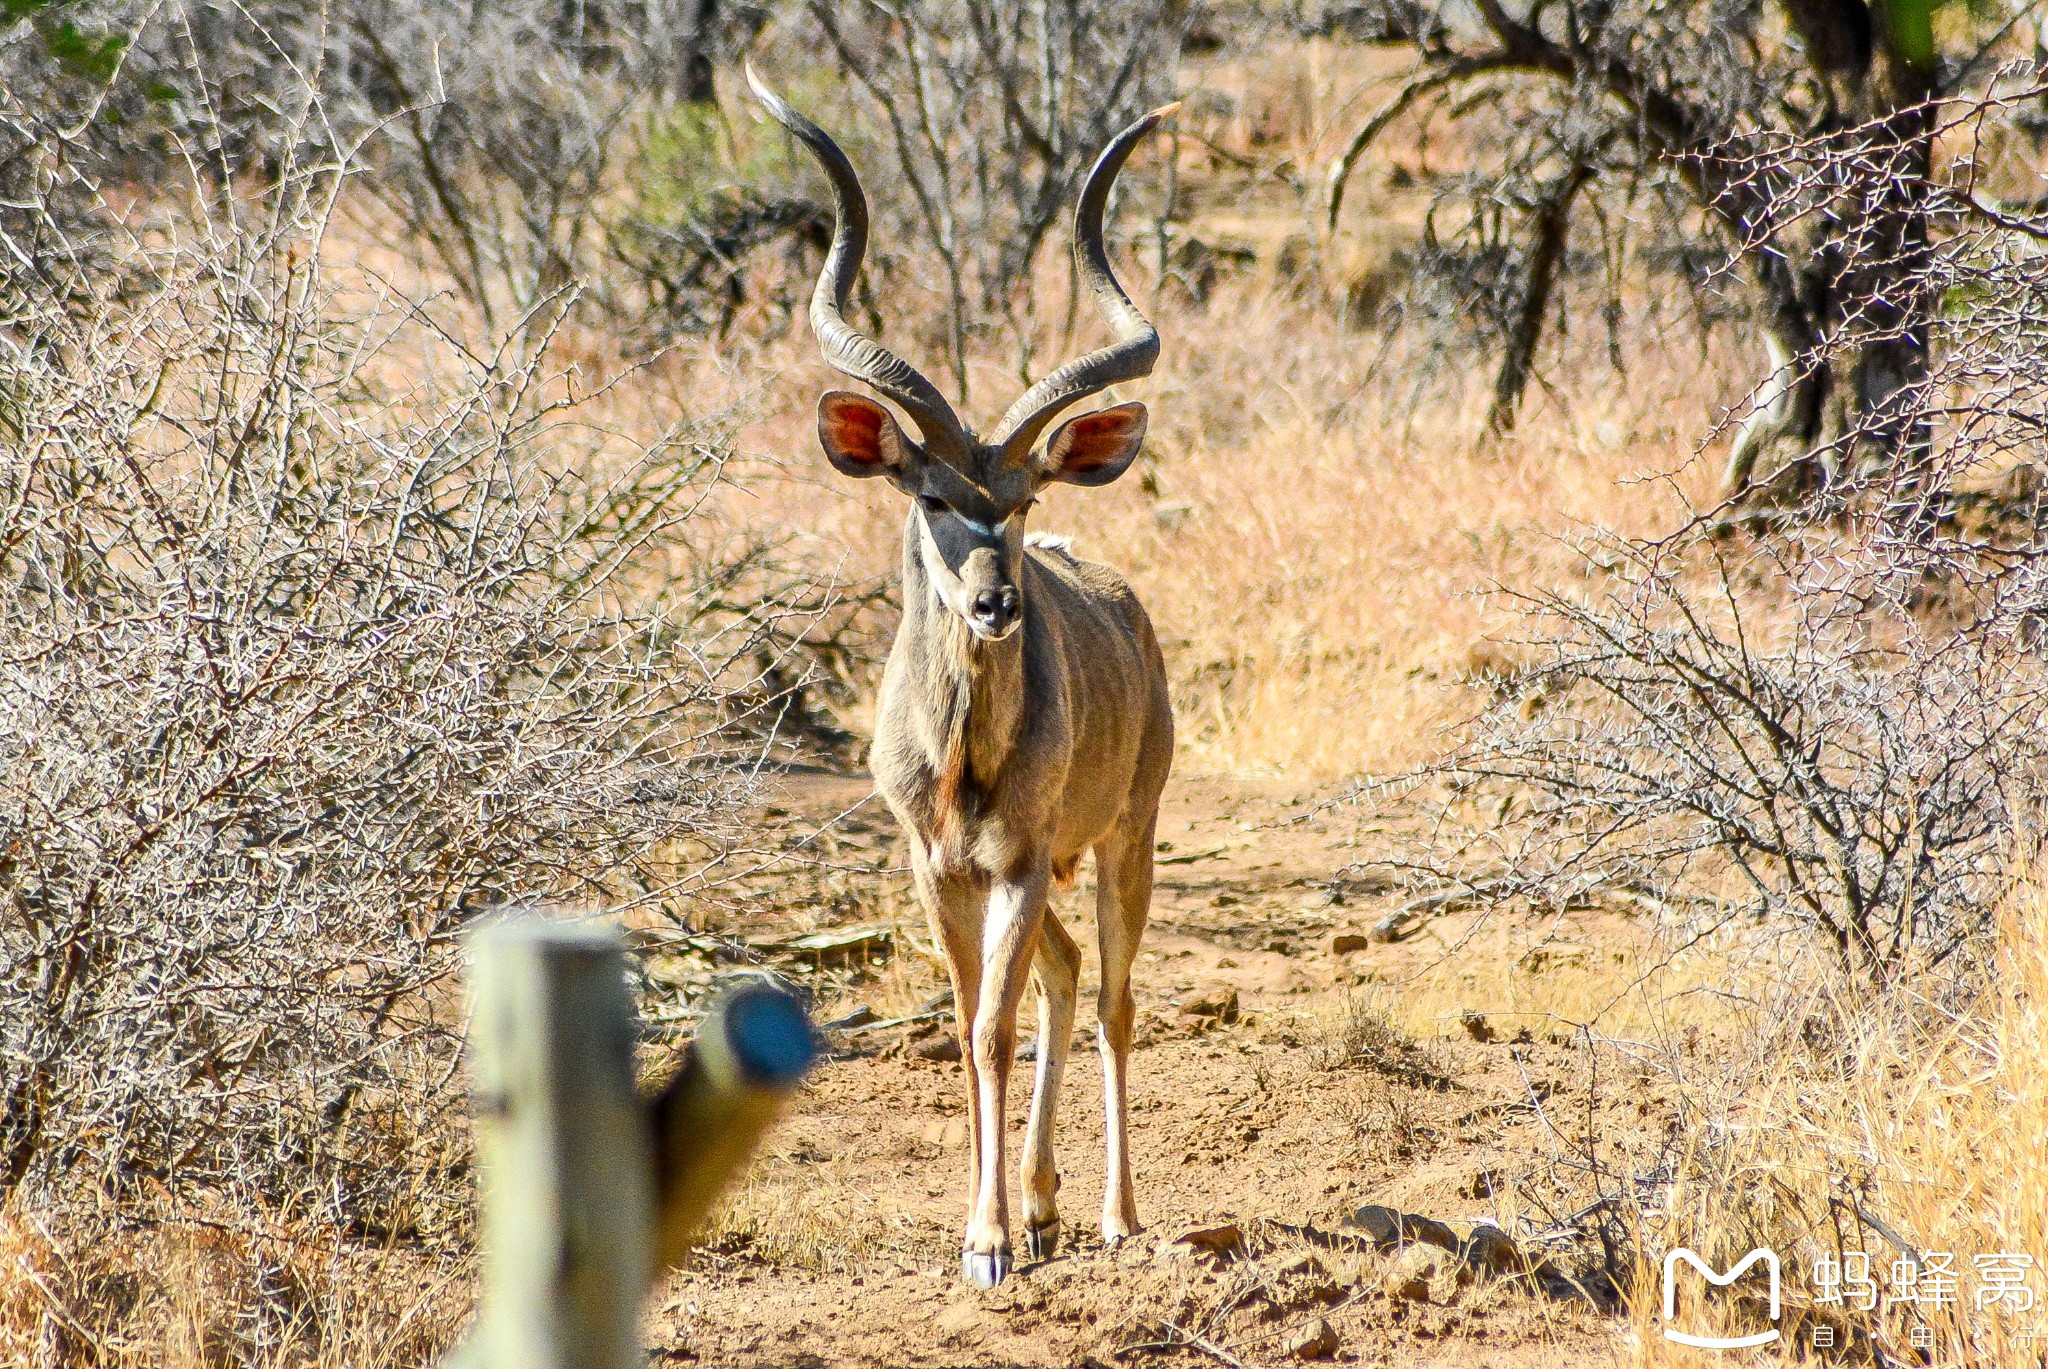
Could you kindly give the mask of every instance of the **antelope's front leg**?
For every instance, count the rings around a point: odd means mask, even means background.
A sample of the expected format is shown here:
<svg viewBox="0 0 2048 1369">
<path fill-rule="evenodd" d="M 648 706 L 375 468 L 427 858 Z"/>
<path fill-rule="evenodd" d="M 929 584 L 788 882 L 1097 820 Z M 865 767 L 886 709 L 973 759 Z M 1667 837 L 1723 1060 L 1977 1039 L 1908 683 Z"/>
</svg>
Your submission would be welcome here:
<svg viewBox="0 0 2048 1369">
<path fill-rule="evenodd" d="M 912 867 L 914 886 L 945 959 L 954 998 L 955 1027 L 960 1046 L 966 1088 L 970 1146 L 969 1151 L 967 1208 L 971 1217 L 978 1206 L 980 1130 L 975 1062 L 972 1049 L 973 1031 L 981 995 L 981 920 L 977 887 L 970 879 L 941 873 L 919 847 L 913 846 Z"/>
<path fill-rule="evenodd" d="M 964 1238 L 963 1277 L 981 1287 L 995 1287 L 1012 1268 L 1005 1171 L 1005 1125 L 1007 1084 L 1015 1053 L 1017 1015 L 1037 947 L 1048 891 L 1048 868 L 1040 859 L 1020 874 L 992 882 L 982 934 L 981 961 L 982 991 L 972 1029 L 972 1076 L 977 1088 L 978 1148 L 974 1206 Z"/>
</svg>

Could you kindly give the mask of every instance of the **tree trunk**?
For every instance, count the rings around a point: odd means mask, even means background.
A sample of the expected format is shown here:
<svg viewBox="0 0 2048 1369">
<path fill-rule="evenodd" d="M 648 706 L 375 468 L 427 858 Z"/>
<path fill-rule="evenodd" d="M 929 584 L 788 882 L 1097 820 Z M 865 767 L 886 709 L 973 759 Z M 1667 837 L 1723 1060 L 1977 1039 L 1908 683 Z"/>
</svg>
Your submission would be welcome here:
<svg viewBox="0 0 2048 1369">
<path fill-rule="evenodd" d="M 1837 127 L 1871 123 L 1881 131 L 1871 155 L 1885 159 L 1882 194 L 1862 208 L 1856 221 L 1824 215 L 1821 252 L 1797 272 L 1787 265 L 1787 244 L 1768 241 L 1752 252 L 1768 312 L 1764 332 L 1773 370 L 1731 445 L 1725 487 L 1751 506 L 1790 502 L 1847 474 L 1842 458 L 1865 471 L 1892 470 L 1904 490 L 1916 488 L 1923 477 L 1930 436 L 1917 396 L 1931 369 L 1932 300 L 1921 283 L 1931 250 L 1927 202 L 1934 125 L 1931 59 L 1931 39 L 1912 33 L 1915 0 L 1896 0 L 1884 17 L 1885 72 L 1861 87 L 1861 107 Z M 1826 434 L 1825 414 L 1841 356 L 1853 347 L 1844 378 L 1845 432 Z M 1763 460 L 1781 443 L 1794 449 L 1782 464 Z"/>
<path fill-rule="evenodd" d="M 1894 109 L 1883 122 L 1895 160 L 1882 200 L 1871 211 L 1860 250 L 1848 274 L 1846 294 L 1861 314 L 1855 326 L 1870 335 L 1858 352 L 1848 377 L 1859 460 L 1894 469 L 1905 487 L 1917 486 L 1923 475 L 1931 436 L 1919 393 L 1931 370 L 1931 321 L 1939 301 L 1929 295 L 1925 277 L 1931 249 L 1926 190 L 1932 165 L 1934 113 L 1928 103 L 1932 82 L 1901 66 L 1893 81 Z"/>
<path fill-rule="evenodd" d="M 1533 218 L 1529 264 L 1520 305 L 1496 380 L 1493 400 L 1487 418 L 1487 431 L 1499 435 L 1513 428 L 1541 335 L 1554 285 L 1562 267 L 1569 235 L 1571 203 L 1591 175 L 1590 168 L 1575 165 L 1540 202 Z"/>
<path fill-rule="evenodd" d="M 1766 484 L 1747 502 L 1775 502 L 1787 496 L 1797 498 L 1828 477 L 1812 458 L 1822 438 L 1826 402 L 1833 385 L 1832 369 L 1818 353 L 1819 331 L 1815 323 L 1812 295 L 1820 284 L 1794 272 L 1781 254 L 1765 252 L 1753 256 L 1758 286 L 1765 302 L 1762 336 L 1771 370 L 1753 392 L 1752 405 L 1731 444 L 1723 483 L 1730 493 L 1748 493 L 1761 464 Z M 1780 445 L 1792 447 L 1791 459 L 1781 462 L 1772 459 Z"/>
<path fill-rule="evenodd" d="M 685 103 L 701 105 L 715 104 L 717 98 L 712 53 L 718 16 L 718 0 L 694 0 L 690 27 L 682 45 L 679 64 L 680 98 Z"/>
</svg>

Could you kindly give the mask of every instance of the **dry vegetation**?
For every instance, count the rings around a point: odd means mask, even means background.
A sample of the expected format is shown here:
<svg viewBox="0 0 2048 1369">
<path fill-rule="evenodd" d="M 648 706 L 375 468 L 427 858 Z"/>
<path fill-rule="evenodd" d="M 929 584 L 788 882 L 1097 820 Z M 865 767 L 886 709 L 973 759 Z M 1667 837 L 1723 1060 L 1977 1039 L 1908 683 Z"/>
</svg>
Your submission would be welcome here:
<svg viewBox="0 0 2048 1369">
<path fill-rule="evenodd" d="M 1491 636 L 1510 621 L 1482 597 L 1499 580 L 1560 573 L 1576 559 L 1557 535 L 1583 525 L 1643 527 L 1676 504 L 1665 489 L 1622 482 L 1688 459 L 1676 437 L 1709 417 L 1685 358 L 1646 358 L 1629 385 L 1599 383 L 1573 413 L 1546 413 L 1509 444 L 1482 449 L 1461 405 L 1441 398 L 1410 407 L 1371 382 L 1372 339 L 1345 336 L 1318 307 L 1281 286 L 1249 279 L 1223 288 L 1204 312 L 1168 304 L 1160 327 L 1173 340 L 1147 393 L 1155 434 L 1136 479 L 1102 491 L 1051 494 L 1040 516 L 1043 527 L 1074 536 L 1081 552 L 1127 569 L 1171 648 L 1183 767 L 1294 776 L 1312 785 L 1365 769 L 1388 773 L 1424 759 L 1447 722 L 1470 709 L 1475 696 L 1457 686 L 1513 667 Z M 801 522 L 824 548 L 844 549 L 859 574 L 881 574 L 897 555 L 899 508 L 893 499 L 800 468 L 768 516 Z M 795 400 L 742 435 L 803 465 L 810 418 L 801 398 L 825 382 L 815 367 L 792 359 L 774 390 Z"/>
<path fill-rule="evenodd" d="M 1726 1263 L 1757 1244 L 1773 1247 L 1801 1272 L 1789 1281 L 1787 1334 L 1804 1341 L 1815 1323 L 1832 1323 L 1855 1353 L 1911 1363 L 1931 1347 L 1934 1362 L 2026 1365 L 2040 1360 L 2038 1310 L 2007 1303 L 1979 1304 L 1970 1286 L 1979 1259 L 2002 1253 L 2024 1255 L 2036 1270 L 2048 1259 L 2044 1164 L 2039 1138 L 2048 1132 L 2043 1010 L 2048 903 L 2040 881 L 2022 873 L 2007 889 L 1993 947 L 1969 984 L 1956 985 L 1937 976 L 1874 999 L 1844 998 L 1811 969 L 1736 1021 L 1751 1028 L 1715 1076 L 1698 1077 L 1693 1124 L 1667 1196 L 1648 1220 Z M 1907 1301 L 1873 1316 L 1816 1300 L 1806 1274 L 1818 1259 L 1868 1251 L 1876 1280 L 1896 1285 L 1895 1264 L 1947 1252 L 1965 1287 L 1955 1306 L 1930 1310 Z M 1657 1310 L 1646 1297 L 1637 1303 L 1637 1321 L 1648 1344 Z M 1729 1318 L 1739 1334 L 1757 1326 L 1753 1316 Z M 1912 1339 L 1916 1326 L 1931 1332 L 1932 1345 Z"/>
<path fill-rule="evenodd" d="M 1159 1228 L 1134 1257 L 1087 1249 L 1003 1295 L 953 1300 L 923 1271 L 947 1261 L 960 1147 L 950 1066 L 919 1057 L 941 982 L 886 822 L 852 786 L 760 798 L 746 789 L 755 757 L 843 760 L 867 731 L 901 508 L 886 492 L 832 478 L 813 450 L 811 402 L 830 382 L 794 309 L 813 263 L 788 163 L 724 86 L 717 128 L 584 108 L 578 117 L 637 130 L 532 232 L 475 258 L 414 181 L 291 208 L 230 259 L 137 210 L 120 264 L 148 288 L 41 300 L 72 349 L 0 354 L 0 566 L 8 575 L 0 723 L 0 905 L 7 956 L 7 1184 L 0 1208 L 0 1362 L 44 1366 L 402 1366 L 430 1362 L 467 1315 L 467 1175 L 447 985 L 454 931 L 483 903 L 543 895 L 612 908 L 641 935 L 652 1057 L 689 1026 L 690 1003 L 735 960 L 769 960 L 816 990 L 822 1018 L 864 1005 L 905 1027 L 844 1038 L 783 1140 L 649 1320 L 657 1348 L 730 1363 L 1081 1363 L 1087 1356 L 1269 1363 L 1318 1318 L 1361 1360 L 1703 1362 L 1659 1338 L 1655 1260 L 1674 1243 L 1725 1257 L 1767 1243 L 1787 1259 L 1791 1330 L 1828 1320 L 1862 1362 L 1917 1362 L 1908 1313 L 1818 1306 L 1803 1272 L 1830 1251 L 2025 1252 L 2048 1297 L 2048 891 L 2024 856 L 2039 758 L 1998 774 L 2012 820 L 1972 845 L 1968 908 L 1873 975 L 1844 958 L 1827 919 L 1744 902 L 1744 869 L 1692 832 L 1648 827 L 1636 866 L 1529 840 L 1551 772 L 1474 759 L 1470 719 L 1581 732 L 1518 591 L 1599 610 L 1628 578 L 1608 548 L 1673 530 L 1716 499 L 1720 447 L 1699 447 L 1748 394 L 1757 360 L 1739 330 L 1695 331 L 1679 285 L 1631 265 L 1617 335 L 1580 314 L 1544 347 L 1512 433 L 1483 432 L 1494 378 L 1397 316 L 1431 177 L 1467 166 L 1463 132 L 1397 122 L 1352 176 L 1346 236 L 1320 239 L 1311 184 L 1355 129 L 1384 52 L 1252 26 L 1259 52 L 1187 58 L 1181 136 L 1131 170 L 1124 253 L 1164 339 L 1141 466 L 1109 490 L 1053 492 L 1036 521 L 1131 575 L 1166 644 L 1181 741 L 1138 1063 L 1141 1204 Z M 1387 1260 L 1311 1240 L 1369 1200 L 1484 1214 L 1550 1257 L 1543 1270 L 1468 1288 L 1446 1269 L 1424 1312 L 1380 1293 Z M 1009 402 L 1020 363 L 1083 342 L 1051 251 L 958 359 L 980 419 Z M 940 363 L 955 302 L 902 240 L 876 269 L 888 336 Z M 1933 1319 L 1942 1363 L 2041 1364 L 2014 1336 L 2035 1322 L 1973 1313 Z M 749 284 L 738 296 L 655 219 L 685 203 L 716 219 Z M 232 733 L 247 767 L 174 769 L 153 725 L 194 737 Z M 616 276 L 575 310 L 554 273 L 646 263 L 654 242 L 671 286 Z M 151 956 L 163 927 L 220 931 L 179 988 Z M 615 202 L 638 228 L 578 261 L 564 225 Z M 1242 1225 L 1242 1244 L 1213 1262 L 1175 1257 L 1170 1237 L 1212 1219 Z M 790 952 L 789 936 L 841 925 L 887 929 L 844 956 Z M 1089 1184 L 1093 1105 L 1070 1083 L 1065 1150 Z M 84 638 L 133 669 L 70 677 L 46 663 Z M 1331 941 L 1406 909 L 1405 941 L 1339 953 Z M 95 941 L 90 1001 L 56 968 L 83 926 Z M 1727 529 L 1712 529 L 1672 573 L 1707 587 Z M 1243 992 L 1242 1018 L 1178 1010 L 1221 983 Z M 858 93 L 821 71 L 806 92 L 859 119 Z M 666 151 L 714 168 L 655 185 L 645 168 Z M 1764 594 L 1758 623 L 1797 625 L 1802 599 Z M 124 836 L 173 832 L 179 859 L 147 857 Z M 1978 489 L 2039 458 L 2003 449 Z M 1883 798 L 1926 791 L 1910 756 Z M 305 514 L 277 552 L 278 494 Z M 1412 784 L 1360 792 L 1339 781 L 1406 773 Z M 785 56 L 801 45 L 795 19 L 762 40 Z M 388 231 L 402 208 L 433 251 Z M 249 591 L 274 555 L 285 591 Z M 432 143 L 404 128 L 403 171 Z M 406 594 L 377 598 L 395 560 Z"/>
</svg>

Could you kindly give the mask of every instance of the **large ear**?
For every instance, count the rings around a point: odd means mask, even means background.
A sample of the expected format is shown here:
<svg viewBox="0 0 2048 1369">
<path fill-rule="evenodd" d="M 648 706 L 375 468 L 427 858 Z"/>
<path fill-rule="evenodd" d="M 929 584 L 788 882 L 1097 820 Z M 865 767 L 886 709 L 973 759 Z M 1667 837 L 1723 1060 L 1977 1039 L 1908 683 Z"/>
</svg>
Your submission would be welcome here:
<svg viewBox="0 0 2048 1369">
<path fill-rule="evenodd" d="M 1132 402 L 1072 418 L 1058 428 L 1047 444 L 1043 463 L 1045 478 L 1085 486 L 1102 486 L 1117 480 L 1139 453 L 1147 427 L 1147 411 L 1142 403 Z"/>
<path fill-rule="evenodd" d="M 888 410 L 871 398 L 844 391 L 829 391 L 819 400 L 818 421 L 820 441 L 833 468 L 843 474 L 859 479 L 884 474 L 901 482 L 915 458 L 915 451 Z"/>
</svg>

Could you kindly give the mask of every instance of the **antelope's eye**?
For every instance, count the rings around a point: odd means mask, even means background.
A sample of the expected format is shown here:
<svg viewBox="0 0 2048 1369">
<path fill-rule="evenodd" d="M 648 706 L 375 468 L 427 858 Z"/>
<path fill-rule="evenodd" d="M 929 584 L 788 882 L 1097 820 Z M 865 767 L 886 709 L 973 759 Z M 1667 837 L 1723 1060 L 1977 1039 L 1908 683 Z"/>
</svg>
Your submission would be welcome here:
<svg viewBox="0 0 2048 1369">
<path fill-rule="evenodd" d="M 926 495 L 921 497 L 921 503 L 926 510 L 933 513 L 943 514 L 949 511 L 949 507 L 945 501 L 939 497 Z"/>
</svg>

